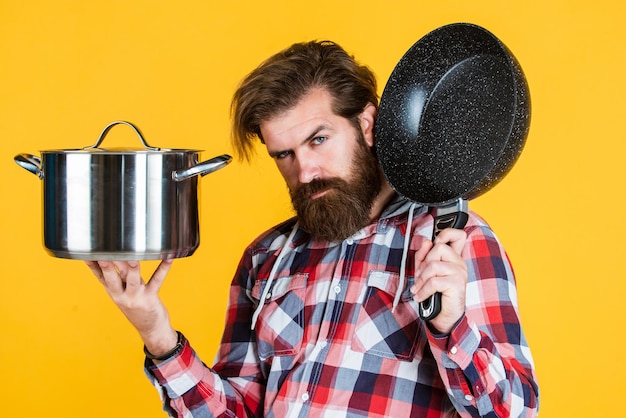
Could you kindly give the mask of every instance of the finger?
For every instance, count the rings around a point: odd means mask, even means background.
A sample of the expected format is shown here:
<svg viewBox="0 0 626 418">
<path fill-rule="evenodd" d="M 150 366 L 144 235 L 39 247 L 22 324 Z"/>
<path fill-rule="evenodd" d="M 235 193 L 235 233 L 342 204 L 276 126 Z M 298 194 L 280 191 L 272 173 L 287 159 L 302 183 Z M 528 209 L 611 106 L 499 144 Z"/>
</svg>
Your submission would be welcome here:
<svg viewBox="0 0 626 418">
<path fill-rule="evenodd" d="M 415 276 L 419 275 L 419 267 L 426 257 L 428 253 L 432 248 L 433 244 L 431 240 L 424 238 L 426 237 L 421 237 L 422 239 L 419 245 L 419 247 L 415 253 L 414 257 L 416 269 Z"/>
<path fill-rule="evenodd" d="M 432 241 L 431 241 L 425 237 L 421 237 L 422 239 L 419 247 L 415 254 L 415 259 L 420 262 L 423 261 L 426 256 L 431 249 L 433 245 Z"/>
<path fill-rule="evenodd" d="M 420 303 L 424 301 L 433 295 L 437 292 L 444 293 L 445 289 L 442 287 L 445 285 L 445 281 L 441 280 L 441 278 L 437 276 L 433 276 L 426 280 L 421 281 L 416 283 L 411 290 L 413 294 L 413 298 L 416 302 Z"/>
<path fill-rule="evenodd" d="M 467 267 L 463 259 L 448 246 L 444 244 L 439 244 L 432 249 L 427 255 L 415 275 L 415 281 L 414 286 L 410 289 L 414 293 L 423 293 L 422 288 L 426 282 L 435 278 L 443 278 L 447 280 L 450 277 L 466 277 Z M 443 289 L 436 289 L 437 292 Z M 425 294 L 424 298 L 429 296 Z"/>
<path fill-rule="evenodd" d="M 447 263 L 451 263 L 457 265 L 463 269 L 467 269 L 465 261 L 462 256 L 461 253 L 457 252 L 458 249 L 455 249 L 448 244 L 439 242 L 440 243 L 435 244 L 431 250 L 426 256 L 423 264 L 435 263 L 440 262 Z"/>
<path fill-rule="evenodd" d="M 167 260 L 162 260 L 156 270 L 155 270 L 147 284 L 147 286 L 151 291 L 158 292 L 163 283 L 165 278 L 169 272 L 174 261 L 170 259 L 165 259 Z"/>
<path fill-rule="evenodd" d="M 140 263 L 136 261 L 130 261 L 126 262 L 114 262 L 120 273 L 121 278 L 125 283 L 125 287 L 127 292 L 132 293 L 144 284 L 142 277 L 141 279 Z"/>
<path fill-rule="evenodd" d="M 464 261 L 460 255 L 448 244 L 436 243 L 432 248 L 427 254 L 424 260 L 423 264 L 439 262 L 453 263 L 460 264 L 464 263 Z"/>
<path fill-rule="evenodd" d="M 450 246 L 457 254 L 461 254 L 466 243 L 467 235 L 465 231 L 461 229 L 451 228 L 447 228 L 443 230 L 435 237 L 434 242 L 436 244 L 446 244 Z"/>
<path fill-rule="evenodd" d="M 416 269 L 414 274 L 415 278 L 415 283 L 411 290 L 415 294 L 423 285 L 428 278 L 438 274 L 441 270 L 441 268 L 436 266 L 433 267 L 433 263 L 440 262 L 444 256 L 440 253 L 445 252 L 453 252 L 445 243 L 443 246 L 449 248 L 441 248 L 442 245 L 434 246 L 432 240 L 424 239 L 421 244 L 415 255 L 416 265 Z"/>
<path fill-rule="evenodd" d="M 424 268 L 420 271 L 419 281 L 424 282 L 436 277 L 441 278 L 446 278 L 455 276 L 459 276 L 463 277 L 465 275 L 466 267 L 464 263 L 457 263 L 446 261 L 432 261 L 424 264 Z M 418 283 L 417 278 L 415 283 Z"/>
<path fill-rule="evenodd" d="M 125 281 L 128 274 L 128 267 L 127 262 L 119 261 L 113 261 L 113 263 L 118 272 L 119 275 L 122 280 Z"/>
<path fill-rule="evenodd" d="M 102 273 L 103 282 L 105 286 L 110 294 L 114 294 L 119 293 L 124 291 L 124 285 L 119 273 L 114 263 L 110 261 L 98 261 L 97 263 Z"/>
<path fill-rule="evenodd" d="M 414 296 L 416 301 L 421 302 L 437 292 L 443 293 L 444 295 L 452 289 L 464 289 L 466 282 L 466 275 L 463 267 L 452 263 L 438 262 L 434 262 L 427 265 L 410 289 Z"/>
</svg>

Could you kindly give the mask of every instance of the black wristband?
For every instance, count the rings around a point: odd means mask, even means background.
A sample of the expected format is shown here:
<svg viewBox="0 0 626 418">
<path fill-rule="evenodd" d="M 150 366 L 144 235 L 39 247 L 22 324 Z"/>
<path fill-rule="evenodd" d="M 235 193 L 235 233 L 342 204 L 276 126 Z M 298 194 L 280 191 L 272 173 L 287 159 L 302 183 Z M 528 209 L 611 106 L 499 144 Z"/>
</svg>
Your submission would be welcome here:
<svg viewBox="0 0 626 418">
<path fill-rule="evenodd" d="M 184 338 L 181 332 L 177 331 L 178 338 L 176 346 L 171 350 L 159 356 L 155 356 L 148 351 L 144 344 L 143 350 L 145 354 L 148 359 L 152 360 L 163 361 L 168 359 L 180 353 L 184 346 Z"/>
</svg>

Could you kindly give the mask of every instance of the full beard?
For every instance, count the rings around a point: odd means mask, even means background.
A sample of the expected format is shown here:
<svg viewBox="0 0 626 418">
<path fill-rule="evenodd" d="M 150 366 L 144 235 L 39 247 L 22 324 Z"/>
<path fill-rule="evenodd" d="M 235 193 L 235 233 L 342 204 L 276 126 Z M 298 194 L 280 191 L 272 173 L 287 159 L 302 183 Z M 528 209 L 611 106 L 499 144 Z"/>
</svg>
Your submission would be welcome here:
<svg viewBox="0 0 626 418">
<path fill-rule="evenodd" d="M 382 174 L 377 160 L 372 151 L 367 146 L 361 135 L 357 138 L 359 145 L 352 161 L 350 177 L 348 181 L 338 178 L 315 180 L 309 183 L 302 184 L 290 192 L 292 204 L 297 214 L 300 226 L 316 239 L 332 242 L 341 241 L 353 235 L 370 222 L 371 210 L 375 199 L 380 191 L 382 183 Z M 322 196 L 312 199 L 314 195 L 324 191 L 328 192 Z"/>
</svg>

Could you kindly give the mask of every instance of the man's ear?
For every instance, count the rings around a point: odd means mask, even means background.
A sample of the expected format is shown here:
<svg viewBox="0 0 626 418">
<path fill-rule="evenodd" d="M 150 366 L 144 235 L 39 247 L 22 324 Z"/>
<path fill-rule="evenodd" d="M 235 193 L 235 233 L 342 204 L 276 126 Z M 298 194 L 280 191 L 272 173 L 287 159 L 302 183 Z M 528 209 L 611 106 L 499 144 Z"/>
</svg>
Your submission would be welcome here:
<svg viewBox="0 0 626 418">
<path fill-rule="evenodd" d="M 360 125 L 366 142 L 371 148 L 374 144 L 374 127 L 375 119 L 377 114 L 377 110 L 373 103 L 368 103 L 359 117 Z"/>
</svg>

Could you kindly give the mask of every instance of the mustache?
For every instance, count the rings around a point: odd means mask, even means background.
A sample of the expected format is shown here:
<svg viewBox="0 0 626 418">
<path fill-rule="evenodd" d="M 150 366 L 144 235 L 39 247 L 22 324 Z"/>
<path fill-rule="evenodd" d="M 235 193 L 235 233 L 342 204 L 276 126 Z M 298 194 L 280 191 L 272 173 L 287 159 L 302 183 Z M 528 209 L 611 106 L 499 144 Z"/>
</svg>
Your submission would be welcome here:
<svg viewBox="0 0 626 418">
<path fill-rule="evenodd" d="M 298 200 L 310 198 L 313 195 L 322 191 L 333 188 L 343 190 L 348 186 L 347 182 L 340 178 L 331 178 L 327 179 L 315 179 L 308 183 L 299 184 L 294 190 L 289 191 L 292 197 Z"/>
</svg>

